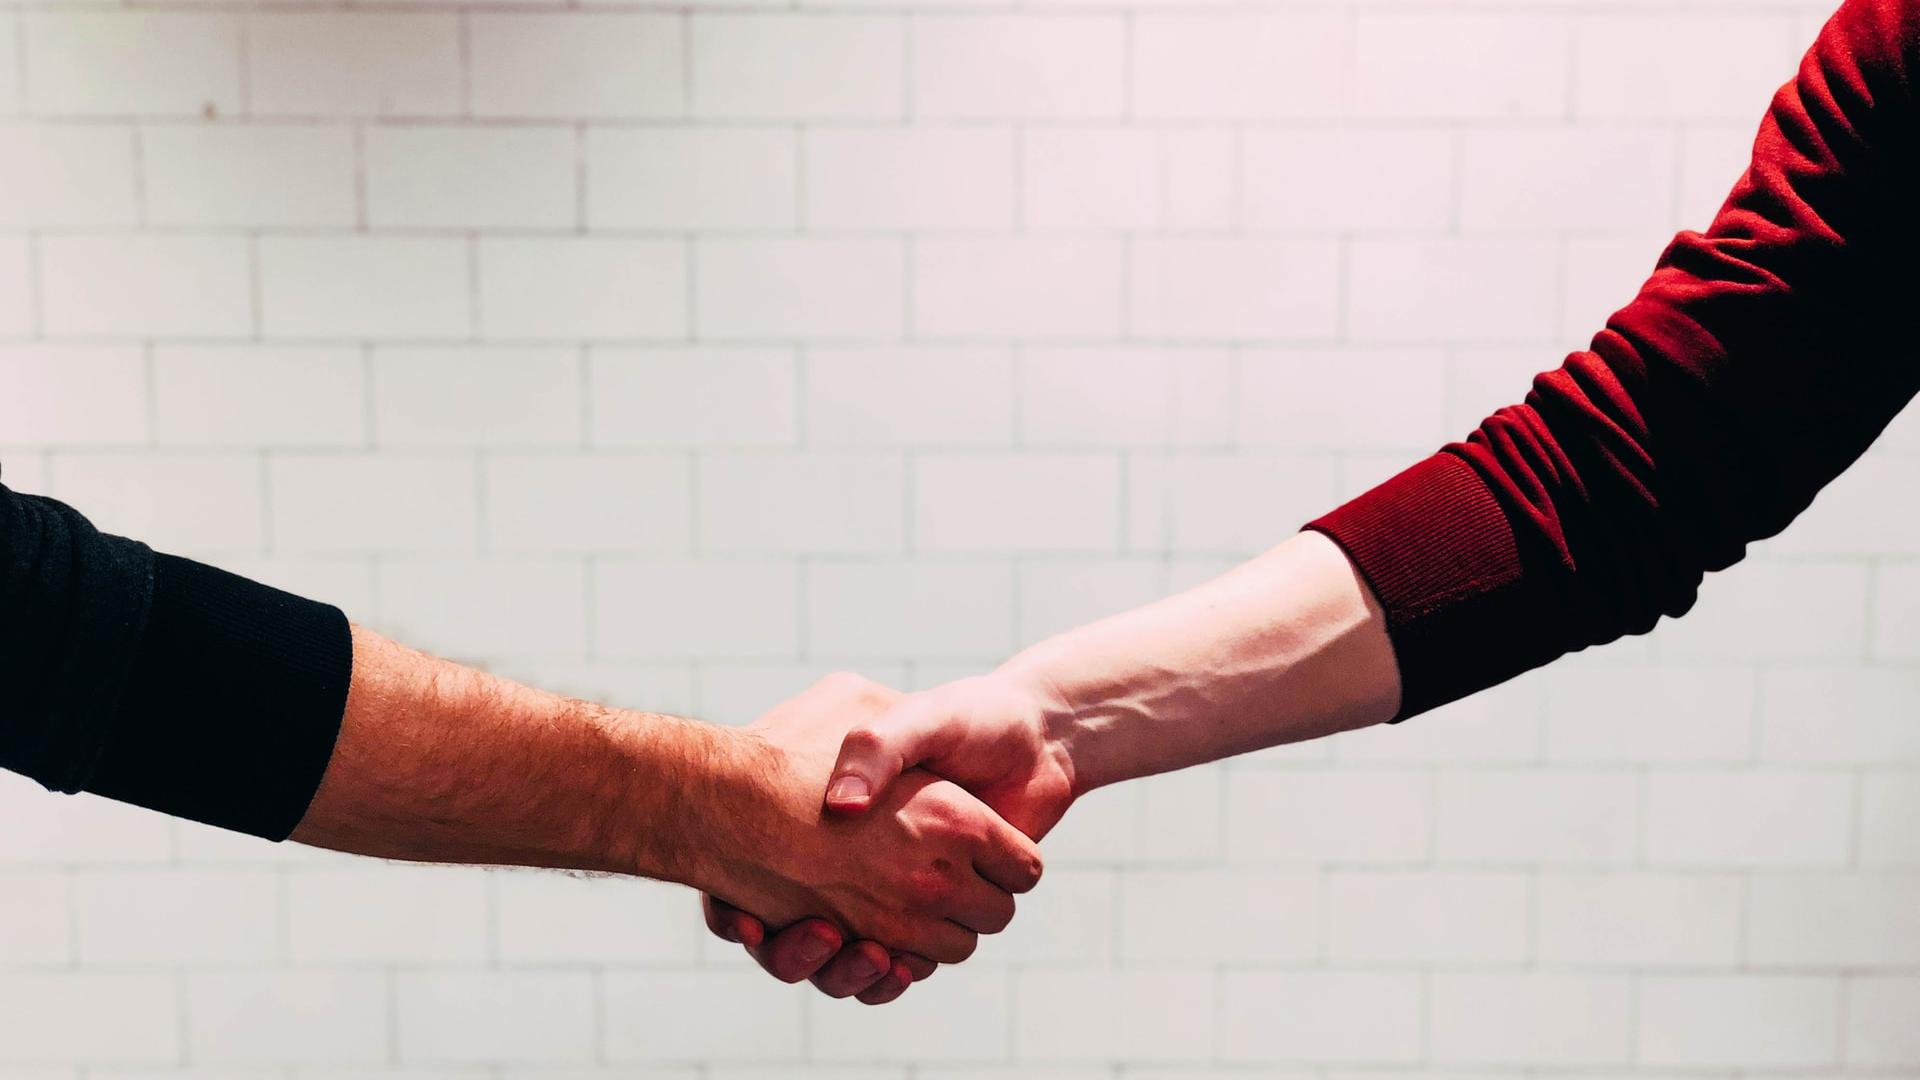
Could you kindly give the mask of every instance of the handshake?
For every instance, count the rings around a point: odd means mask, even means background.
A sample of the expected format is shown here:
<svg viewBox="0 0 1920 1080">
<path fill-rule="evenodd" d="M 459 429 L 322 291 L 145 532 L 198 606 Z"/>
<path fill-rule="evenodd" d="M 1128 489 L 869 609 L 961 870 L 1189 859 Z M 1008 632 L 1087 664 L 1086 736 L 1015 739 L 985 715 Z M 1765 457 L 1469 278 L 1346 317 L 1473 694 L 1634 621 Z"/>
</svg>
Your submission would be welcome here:
<svg viewBox="0 0 1920 1080">
<path fill-rule="evenodd" d="M 1104 785 L 1381 722 L 1399 709 L 1399 675 L 1381 609 L 1344 554 L 1322 535 L 1304 532 L 1248 564 L 1187 591 L 1040 642 L 989 674 L 904 696 L 853 675 L 834 676 L 777 708 L 749 729 L 716 734 L 738 745 L 720 832 L 696 836 L 696 850 L 725 856 L 682 859 L 676 878 L 706 892 L 707 922 L 714 934 L 745 945 L 765 969 L 787 982 L 808 978 L 827 994 L 876 1004 L 891 1000 L 940 964 L 965 960 L 982 934 L 1000 932 L 1014 916 L 1015 896 L 1036 886 L 1042 871 L 1036 843 L 1058 822 L 1078 796 Z"/>
<path fill-rule="evenodd" d="M 710 854 L 689 864 L 687 878 L 703 889 L 708 928 L 721 938 L 742 944 L 769 973 L 789 983 L 809 978 L 823 993 L 876 1005 L 892 1000 L 941 964 L 970 957 L 980 934 L 998 933 L 1013 920 L 1016 895 L 1039 882 L 1043 865 L 1035 843 L 1062 817 L 1078 793 L 1069 749 L 1073 710 L 1042 678 L 1010 668 L 907 696 L 850 673 L 830 676 L 740 732 L 731 756 L 744 798 L 731 798 L 720 816 L 724 833 L 696 846 Z"/>
<path fill-rule="evenodd" d="M 968 959 L 982 934 L 1001 931 L 1042 874 L 1037 844 L 1079 796 L 1100 786 L 1385 721 L 1399 709 L 1400 681 L 1382 610 L 1343 553 L 1319 533 L 1302 533 L 1248 564 L 1186 591 L 1037 643 L 990 673 L 906 696 L 852 675 L 834 675 L 740 730 L 577 703 L 414 652 L 362 629 L 355 630 L 353 683 L 331 764 L 293 838 L 305 843 L 393 859 L 542 866 L 644 875 L 689 884 L 705 893 L 709 929 L 744 946 L 774 976 L 873 1004 L 890 1001 L 939 965 Z"/>
</svg>

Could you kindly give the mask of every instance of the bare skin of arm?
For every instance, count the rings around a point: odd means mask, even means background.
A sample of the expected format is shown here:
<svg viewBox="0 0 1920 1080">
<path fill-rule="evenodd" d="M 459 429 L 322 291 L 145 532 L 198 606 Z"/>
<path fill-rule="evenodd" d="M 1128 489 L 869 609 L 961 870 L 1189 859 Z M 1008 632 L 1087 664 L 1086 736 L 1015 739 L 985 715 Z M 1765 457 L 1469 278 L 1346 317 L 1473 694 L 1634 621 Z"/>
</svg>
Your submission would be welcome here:
<svg viewBox="0 0 1920 1080">
<path fill-rule="evenodd" d="M 849 730 L 836 765 L 827 803 L 839 814 L 868 813 L 904 769 L 924 768 L 964 786 L 1036 840 L 1053 827 L 1081 794 L 1109 784 L 1384 722 L 1399 709 L 1399 676 L 1381 607 L 1344 554 L 1325 536 L 1307 531 L 1212 581 L 1163 600 L 1073 630 L 1034 645 L 987 675 L 947 684 L 909 697 L 886 714 Z M 780 962 L 768 967 L 783 978 L 806 977 L 805 963 L 783 941 L 820 931 L 811 920 L 774 935 L 766 947 Z M 714 918 L 728 937 L 763 934 L 761 921 L 722 905 Z"/>
<path fill-rule="evenodd" d="M 1012 895 L 1037 881 L 1041 864 L 1032 843 L 955 785 L 923 772 L 907 776 L 872 814 L 855 819 L 826 814 L 820 802 L 841 736 L 854 723 L 878 718 L 900 695 L 852 676 L 831 677 L 746 729 L 714 727 L 674 717 L 610 709 L 553 695 L 406 648 L 356 626 L 353 674 L 345 717 L 329 770 L 293 839 L 341 851 L 415 861 L 522 865 L 639 875 L 686 884 L 786 923 L 817 915 L 886 946 L 864 954 L 889 961 L 879 978 L 910 982 L 914 966 L 888 953 L 956 962 L 972 952 L 979 933 L 998 932 L 1013 915 Z"/>
</svg>

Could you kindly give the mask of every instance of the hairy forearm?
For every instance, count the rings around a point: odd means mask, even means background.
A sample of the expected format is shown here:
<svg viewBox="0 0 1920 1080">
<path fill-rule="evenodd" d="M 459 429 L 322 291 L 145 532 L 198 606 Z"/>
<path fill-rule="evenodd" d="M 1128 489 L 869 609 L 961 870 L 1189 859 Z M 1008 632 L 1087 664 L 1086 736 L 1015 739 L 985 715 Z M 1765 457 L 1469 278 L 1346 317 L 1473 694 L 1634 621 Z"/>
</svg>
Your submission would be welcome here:
<svg viewBox="0 0 1920 1080">
<path fill-rule="evenodd" d="M 372 856 L 419 861 L 525 865 L 637 874 L 692 883 L 704 877 L 702 835 L 713 812 L 730 804 L 726 788 L 757 748 L 737 733 L 667 716 L 613 710 L 553 695 L 406 648 L 361 627 L 355 627 L 353 674 L 340 735 L 322 784 L 293 838 L 304 843 Z"/>
<path fill-rule="evenodd" d="M 1077 791 L 1386 721 L 1398 708 L 1399 678 L 1381 609 L 1346 557 L 1327 537 L 1307 531 L 1227 574 L 1185 592 L 1043 641 L 1008 662 L 1002 671 L 1035 687 L 1059 706 L 1053 726 L 1070 759 Z"/>
</svg>

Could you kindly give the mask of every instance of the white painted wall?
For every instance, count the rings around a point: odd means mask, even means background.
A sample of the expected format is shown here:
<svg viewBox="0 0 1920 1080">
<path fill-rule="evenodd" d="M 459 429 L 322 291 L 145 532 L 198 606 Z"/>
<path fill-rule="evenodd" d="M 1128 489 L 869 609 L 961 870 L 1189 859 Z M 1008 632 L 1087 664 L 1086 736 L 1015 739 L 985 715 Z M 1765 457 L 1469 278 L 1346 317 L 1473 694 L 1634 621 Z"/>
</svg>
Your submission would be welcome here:
<svg viewBox="0 0 1920 1080">
<path fill-rule="evenodd" d="M 1824 16 L 1818 4 L 1516 0 L 1500 3 L 846 0 L 830 4 L 75 2 L 0 3 L 0 452 L 9 484 L 71 500 L 105 526 L 330 600 L 389 634 L 561 690 L 738 722 L 836 667 L 915 687 L 988 666 L 1031 639 L 1190 583 L 1257 551 L 1512 399 L 1627 299 L 1673 229 L 1703 225 L 1739 170 L 1758 114 Z M 1046 845 L 1052 869 L 1010 933 L 883 1011 L 776 985 L 699 931 L 690 895 L 643 884 L 381 865 L 268 846 L 10 780 L 0 783 L 0 1060 L 33 1077 L 591 1077 L 1051 1080 L 1273 1076 L 1320 1080 L 1915 1075 L 1920 1047 L 1920 500 L 1920 424 L 1910 416 L 1788 534 L 1714 582 L 1691 618 L 1405 725 L 1163 778 L 1091 797 Z"/>
</svg>

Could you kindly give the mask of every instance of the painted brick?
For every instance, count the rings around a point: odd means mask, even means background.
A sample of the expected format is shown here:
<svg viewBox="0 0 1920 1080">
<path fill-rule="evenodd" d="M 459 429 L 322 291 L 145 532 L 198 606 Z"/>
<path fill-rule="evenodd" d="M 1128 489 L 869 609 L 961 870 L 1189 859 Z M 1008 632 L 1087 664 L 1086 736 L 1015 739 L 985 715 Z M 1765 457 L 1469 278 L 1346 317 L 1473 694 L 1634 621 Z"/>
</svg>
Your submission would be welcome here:
<svg viewBox="0 0 1920 1080">
<path fill-rule="evenodd" d="M 925 238 L 914 244 L 912 327 L 916 334 L 939 338 L 1070 337 L 1114 336 L 1121 330 L 1124 299 L 1123 251 L 1118 237 L 1095 235 Z"/>
<path fill-rule="evenodd" d="M 1348 328 L 1356 339 L 1368 341 L 1448 340 L 1477 342 L 1541 339 L 1551 334 L 1556 256 L 1553 243 L 1526 236 L 1509 239 L 1480 236 L 1456 239 L 1359 239 L 1349 247 Z"/>
<path fill-rule="evenodd" d="M 695 899 L 685 890 L 659 883 L 627 878 L 581 878 L 546 872 L 493 874 L 494 918 L 501 961 L 512 966 L 563 964 L 676 965 L 691 962 L 704 927 L 697 924 Z"/>
<path fill-rule="evenodd" d="M 1647 859 L 1656 864 L 1811 866 L 1835 866 L 1847 858 L 1852 816 L 1851 782 L 1837 773 L 1755 772 L 1660 772 L 1648 777 L 1646 804 Z"/>
<path fill-rule="evenodd" d="M 1334 335 L 1338 326 L 1338 247 L 1332 240 L 1297 239 L 1277 241 L 1261 238 L 1139 238 L 1132 246 L 1129 330 L 1136 336 L 1150 338 L 1229 340 L 1325 339 Z"/>
<path fill-rule="evenodd" d="M 400 974 L 395 977 L 395 1011 L 400 1059 L 411 1062 L 488 1062 L 493 1060 L 583 1062 L 595 1058 L 596 1030 L 593 977 L 585 972 L 480 972 Z"/>
<path fill-rule="evenodd" d="M 0 126 L 0 187 L 9 194 L 0 209 L 0 226 L 127 226 L 136 221 L 134 151 L 134 136 L 120 126 L 38 125 Z"/>
<path fill-rule="evenodd" d="M 1451 224 L 1453 191 L 1457 171 L 1455 138 L 1445 131 L 1424 127 L 1351 129 L 1318 127 L 1250 128 L 1244 136 L 1239 167 L 1248 227 L 1271 229 L 1438 229 Z"/>
<path fill-rule="evenodd" d="M 1327 956 L 1337 964 L 1485 965 L 1518 963 L 1526 958 L 1531 889 L 1525 876 L 1512 873 L 1457 873 L 1341 871 L 1327 875 L 1325 901 Z"/>
<path fill-rule="evenodd" d="M 161 346 L 152 352 L 153 434 L 157 443 L 183 446 L 262 447 L 355 446 L 367 438 L 365 361 L 359 350 L 345 347 L 235 346 Z"/>
<path fill-rule="evenodd" d="M 595 349 L 590 353 L 588 406 L 591 440 L 596 446 L 787 446 L 796 441 L 797 381 L 794 356 L 789 349 Z"/>
<path fill-rule="evenodd" d="M 959 14 L 917 16 L 911 23 L 911 106 L 915 117 L 950 119 L 1109 117 L 1121 114 L 1125 97 L 1125 23 L 1112 15 L 1058 15 L 1035 13 L 1015 16 Z"/>
<path fill-rule="evenodd" d="M 1230 972 L 1220 975 L 1221 1008 L 1218 1052 L 1221 1059 L 1232 1062 L 1311 1061 L 1386 1063 L 1415 1061 L 1421 1054 L 1423 995 L 1418 976 L 1387 972 Z"/>
<path fill-rule="evenodd" d="M 985 229 L 1012 225 L 1014 201 L 1014 138 L 1010 131 L 976 127 L 917 129 L 871 128 L 808 131 L 804 149 L 805 220 L 811 229 Z"/>
<path fill-rule="evenodd" d="M 577 352 L 569 349 L 454 348 L 376 349 L 372 357 L 374 437 L 381 446 L 405 447 L 483 445 L 508 447 L 536 445 L 577 445 L 581 440 L 581 365 Z"/>
<path fill-rule="evenodd" d="M 377 228 L 453 228 L 498 229 L 570 227 L 576 221 L 575 138 L 572 131 L 558 127 L 495 127 L 375 126 L 366 130 L 362 149 L 368 225 Z M 473 177 L 486 177 L 485 183 L 472 182 Z"/>
<path fill-rule="evenodd" d="M 208 116 L 237 113 L 241 101 L 240 28 L 235 16 L 215 13 L 54 9 L 30 13 L 23 21 L 26 55 L 26 99 L 30 109 L 39 115 Z"/>
<path fill-rule="evenodd" d="M 824 339 L 870 339 L 896 336 L 905 310 L 904 255 L 899 241 L 887 238 L 853 237 L 702 239 L 695 247 L 695 328 L 699 337 L 721 339 L 816 338 Z"/>
<path fill-rule="evenodd" d="M 0 871 L 0 934 L 0 956 L 4 956 L 11 968 L 62 967 L 71 963 L 73 934 L 69 877 L 61 872 L 49 870 Z"/>
<path fill-rule="evenodd" d="M 805 357 L 804 411 L 807 443 L 818 446 L 921 446 L 1008 445 L 1012 439 L 1015 408 L 1014 366 L 1009 349 L 986 347 L 881 347 L 857 348 L 810 347 Z"/>
<path fill-rule="evenodd" d="M 485 539 L 491 551 L 518 554 L 607 552 L 688 553 L 691 543 L 691 471 L 687 461 L 679 455 L 610 453 L 582 454 L 521 453 L 488 455 L 484 465 Z"/>
<path fill-rule="evenodd" d="M 1013 992 L 1016 1001 L 1033 1004 L 1015 1011 L 1014 1054 L 1027 1061 L 1117 1060 L 1205 1060 L 1213 1055 L 1213 976 L 1204 972 L 1129 971 L 1125 972 L 1035 972 L 1018 975 Z"/>
<path fill-rule="evenodd" d="M 1119 475 L 1111 459 L 1093 455 L 942 455 L 919 456 L 913 468 L 911 512 L 913 544 L 921 551 L 1069 551 L 1112 550 L 1118 522 Z"/>
<path fill-rule="evenodd" d="M 728 127 L 720 128 L 592 128 L 586 138 L 586 219 L 591 228 L 684 229 L 777 229 L 791 227 L 798 217 L 798 140 L 792 131 L 777 127 Z"/>
<path fill-rule="evenodd" d="M 1441 860 L 1466 862 L 1615 864 L 1630 861 L 1635 853 L 1638 816 L 1637 780 L 1630 773 L 1613 771 L 1539 771 L 1489 770 L 1446 773 L 1438 779 L 1436 850 Z"/>
<path fill-rule="evenodd" d="M 1669 131 L 1652 127 L 1545 130 L 1531 127 L 1478 129 L 1463 134 L 1461 146 L 1461 226 L 1470 229 L 1620 229 L 1668 226 L 1671 217 L 1674 141 Z"/>
<path fill-rule="evenodd" d="M 231 1064 L 298 1062 L 317 1064 L 377 1064 L 387 1060 L 389 1036 L 387 978 L 377 973 L 338 971 L 248 973 L 212 972 L 194 974 L 185 978 L 187 1051 L 196 1062 Z"/>
<path fill-rule="evenodd" d="M 1909 772 L 1887 775 L 1869 774 L 1862 778 L 1860 859 L 1868 866 L 1892 865 L 1905 867 L 1920 866 L 1920 831 L 1911 827 L 1916 812 L 1920 812 L 1920 776 Z"/>
<path fill-rule="evenodd" d="M 868 553 L 898 551 L 903 544 L 905 469 L 903 460 L 896 454 L 811 454 L 803 456 L 754 454 L 705 456 L 699 464 L 699 531 L 705 549 L 716 552 L 778 551 Z"/>
<path fill-rule="evenodd" d="M 460 109 L 461 66 L 458 21 L 453 14 L 383 12 L 292 11 L 259 13 L 250 18 L 248 28 L 248 78 L 252 112 L 261 116 L 452 116 Z"/>
<path fill-rule="evenodd" d="M 1416 773 L 1393 771 L 1320 771 L 1300 774 L 1243 768 L 1230 772 L 1227 821 L 1229 858 L 1238 863 L 1339 861 L 1402 863 L 1426 859 L 1432 825 L 1427 782 Z"/>
<path fill-rule="evenodd" d="M 467 338 L 472 324 L 467 244 L 457 239 L 432 237 L 268 236 L 259 242 L 259 288 L 262 326 L 270 336 L 327 339 L 405 338 Z"/>
<path fill-rule="evenodd" d="M 800 1057 L 805 1039 L 803 1013 L 807 999 L 766 978 L 758 969 L 721 972 L 691 971 L 614 973 L 605 978 L 605 1005 L 608 1021 L 600 1039 L 609 1060 L 661 1062 L 788 1060 Z M 721 1019 L 733 1010 L 750 1008 L 756 1021 L 746 1032 Z"/>
<path fill-rule="evenodd" d="M 1011 574 L 1003 563 L 970 561 L 949 563 L 918 560 L 911 562 L 822 562 L 809 567 L 806 584 L 808 603 L 807 641 L 812 652 L 853 657 L 910 655 L 995 658 L 1012 648 Z M 941 610 L 940 619 L 926 619 L 926 611 Z"/>
<path fill-rule="evenodd" d="M 1565 17 L 1550 15 L 1405 11 L 1356 14 L 1353 21 L 1352 109 L 1362 116 L 1464 119 L 1541 118 L 1562 116 L 1567 108 L 1571 30 Z"/>
<path fill-rule="evenodd" d="M 182 235 L 62 235 L 42 237 L 39 244 L 41 318 L 44 330 L 51 337 L 120 338 L 178 335 L 206 338 L 234 338 L 248 335 L 253 328 L 248 244 L 239 237 Z"/>
<path fill-rule="evenodd" d="M 793 563 L 787 560 L 679 561 L 608 560 L 597 564 L 590 586 L 596 595 L 592 630 L 598 651 L 605 656 L 663 659 L 711 656 L 738 658 L 791 657 L 797 649 L 798 580 Z M 662 610 L 677 613 L 671 620 L 659 617 Z"/>
<path fill-rule="evenodd" d="M 1920 962 L 1920 874 L 1894 873 L 1848 876 L 1757 875 L 1751 880 L 1747 921 L 1747 958 L 1764 967 L 1831 968 L 1908 967 Z"/>
<path fill-rule="evenodd" d="M 1713 16 L 1677 11 L 1669 12 L 1595 14 L 1578 20 L 1575 36 L 1573 108 L 1582 117 L 1726 119 L 1754 124 L 1775 89 L 1793 76 L 1798 55 L 1807 41 L 1784 15 L 1759 13 Z M 1694 59 L 1707 41 L 1730 55 L 1707 72 Z"/>
<path fill-rule="evenodd" d="M 1840 998 L 1838 979 L 1770 975 L 1676 976 L 1647 977 L 1640 986 L 1638 1060 L 1657 1066 L 1704 1067 L 1809 1068 L 1832 1064 L 1837 1059 Z"/>
<path fill-rule="evenodd" d="M 1768 761 L 1826 764 L 1879 764 L 1920 761 L 1920 732 L 1911 721 L 1914 701 L 1920 700 L 1920 673 L 1898 667 L 1770 666 L 1760 674 L 1760 754 Z"/>
<path fill-rule="evenodd" d="M 1873 1067 L 1911 1067 L 1920 1061 L 1920 1040 L 1911 1019 L 1920 1008 L 1920 979 L 1909 977 L 1864 977 L 1851 980 L 1846 990 L 1847 1012 L 1844 1038 L 1847 1064 Z"/>
<path fill-rule="evenodd" d="M 259 552 L 265 540 L 261 464 L 253 455 L 225 453 L 113 453 L 64 455 L 54 458 L 49 469 L 49 490 L 56 497 L 84 510 L 99 529 L 139 538 L 163 550 L 198 553 Z"/>
<path fill-rule="evenodd" d="M 896 18 L 853 16 L 822 18 L 799 15 L 702 14 L 692 18 L 691 107 L 695 116 L 735 118 L 807 117 L 824 120 L 899 116 L 904 104 L 904 25 Z"/>
<path fill-rule="evenodd" d="M 1021 220 L 1030 227 L 1103 228 L 1205 227 L 1230 225 L 1234 216 L 1235 159 L 1233 135 L 1225 131 L 1109 127 L 1027 128 L 1020 140 Z"/>
<path fill-rule="evenodd" d="M 377 574 L 379 624 L 383 631 L 437 653 L 473 662 L 504 654 L 536 656 L 577 656 L 586 650 L 587 579 L 584 567 L 575 560 L 461 560 L 436 557 L 425 560 L 395 558 L 381 561 Z M 512 619 L 501 619 L 493 614 L 503 610 L 514 612 Z"/>
<path fill-rule="evenodd" d="M 1740 958 L 1743 885 L 1735 876 L 1714 874 L 1628 875 L 1578 871 L 1543 874 L 1538 885 L 1537 947 L 1540 960 L 1552 965 L 1639 968 L 1731 966 Z"/>
<path fill-rule="evenodd" d="M 144 442 L 148 434 L 146 368 L 141 352 L 137 347 L 53 347 L 26 345 L 0 347 L 0 443 L 46 445 L 130 445 Z"/>
<path fill-rule="evenodd" d="M 148 222 L 166 226 L 341 227 L 354 225 L 357 215 L 355 155 L 351 130 L 345 126 L 150 124 L 140 129 L 142 174 Z"/>
<path fill-rule="evenodd" d="M 172 976 L 154 973 L 52 972 L 0 974 L 0 1060 L 12 1062 L 136 1062 L 175 1059 L 180 1052 L 177 1014 L 179 999 Z M 102 1016 L 114 1017 L 114 1023 L 101 1024 Z"/>
<path fill-rule="evenodd" d="M 273 492 L 271 528 L 276 550 L 312 553 L 400 552 L 445 553 L 473 551 L 476 527 L 475 472 L 470 461 L 446 454 L 384 452 L 348 455 L 288 454 L 269 461 L 269 484 Z"/>
<path fill-rule="evenodd" d="M 1339 111 L 1348 72 L 1347 20 L 1331 13 L 1312 12 L 1223 16 L 1168 12 L 1142 15 L 1135 20 L 1135 47 L 1131 71 L 1131 102 L 1137 115 L 1152 118 L 1240 118 L 1329 115 Z"/>
<path fill-rule="evenodd" d="M 473 14 L 468 23 L 472 112 L 477 116 L 526 118 L 645 117 L 680 115 L 685 107 L 685 63 L 681 18 L 639 13 L 480 13 Z"/>
</svg>

